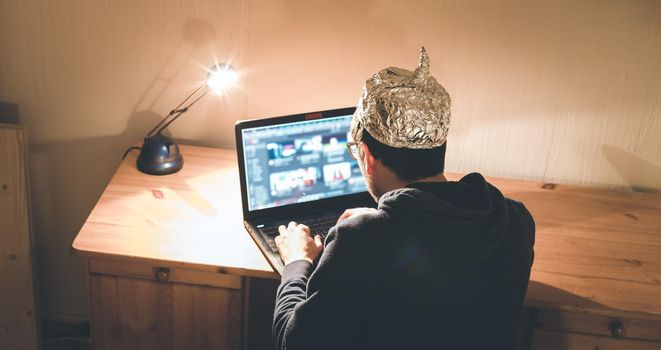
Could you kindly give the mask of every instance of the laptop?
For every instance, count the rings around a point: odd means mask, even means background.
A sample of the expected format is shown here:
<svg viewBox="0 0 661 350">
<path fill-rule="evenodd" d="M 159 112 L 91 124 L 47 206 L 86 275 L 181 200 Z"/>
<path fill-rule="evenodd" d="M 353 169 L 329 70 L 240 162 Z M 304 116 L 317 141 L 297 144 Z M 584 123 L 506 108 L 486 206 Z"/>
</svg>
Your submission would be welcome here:
<svg viewBox="0 0 661 350">
<path fill-rule="evenodd" d="M 355 107 L 337 109 L 262 119 L 237 122 L 235 127 L 244 223 L 247 230 L 271 265 L 281 275 L 284 267 L 273 238 L 278 235 L 278 225 L 287 225 L 291 220 L 310 226 L 312 236 L 320 234 L 323 239 L 345 209 L 376 205 L 368 192 L 357 162 L 349 155 L 346 144 L 350 138 L 349 131 Z"/>
</svg>

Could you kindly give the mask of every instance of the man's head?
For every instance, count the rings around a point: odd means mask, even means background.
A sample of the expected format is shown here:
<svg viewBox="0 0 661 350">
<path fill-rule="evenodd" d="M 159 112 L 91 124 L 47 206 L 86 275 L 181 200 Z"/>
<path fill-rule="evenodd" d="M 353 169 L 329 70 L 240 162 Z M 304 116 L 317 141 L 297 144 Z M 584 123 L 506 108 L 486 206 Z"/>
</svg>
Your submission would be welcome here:
<svg viewBox="0 0 661 350">
<path fill-rule="evenodd" d="M 419 67 L 414 71 L 391 67 L 380 71 L 367 81 L 356 110 L 351 127 L 351 135 L 356 145 L 358 161 L 371 194 L 377 198 L 387 191 L 415 181 L 432 177 L 443 173 L 447 135 L 450 122 L 450 97 L 443 87 L 429 73 L 429 62 L 425 49 L 421 48 Z"/>
</svg>

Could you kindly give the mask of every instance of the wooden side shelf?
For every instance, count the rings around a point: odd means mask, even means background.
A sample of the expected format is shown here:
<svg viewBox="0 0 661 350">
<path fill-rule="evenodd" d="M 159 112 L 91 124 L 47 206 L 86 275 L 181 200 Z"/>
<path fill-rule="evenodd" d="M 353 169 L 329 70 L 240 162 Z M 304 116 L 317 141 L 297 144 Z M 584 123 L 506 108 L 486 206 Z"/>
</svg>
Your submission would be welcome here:
<svg viewBox="0 0 661 350">
<path fill-rule="evenodd" d="M 38 349 L 38 333 L 33 276 L 33 240 L 30 225 L 27 152 L 27 139 L 25 130 L 21 127 L 0 124 L 0 350 L 23 349 Z"/>
</svg>

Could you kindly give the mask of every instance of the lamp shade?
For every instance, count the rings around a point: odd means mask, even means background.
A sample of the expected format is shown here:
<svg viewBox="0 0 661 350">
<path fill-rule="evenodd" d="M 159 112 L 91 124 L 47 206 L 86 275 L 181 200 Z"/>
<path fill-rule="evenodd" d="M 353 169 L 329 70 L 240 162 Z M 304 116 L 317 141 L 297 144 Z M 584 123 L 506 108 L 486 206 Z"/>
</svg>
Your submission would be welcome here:
<svg viewBox="0 0 661 350">
<path fill-rule="evenodd" d="M 206 82 L 208 87 L 216 94 L 219 95 L 223 93 L 226 89 L 234 85 L 238 79 L 238 74 L 236 70 L 231 65 L 224 63 L 213 66 L 210 70 Z"/>
</svg>

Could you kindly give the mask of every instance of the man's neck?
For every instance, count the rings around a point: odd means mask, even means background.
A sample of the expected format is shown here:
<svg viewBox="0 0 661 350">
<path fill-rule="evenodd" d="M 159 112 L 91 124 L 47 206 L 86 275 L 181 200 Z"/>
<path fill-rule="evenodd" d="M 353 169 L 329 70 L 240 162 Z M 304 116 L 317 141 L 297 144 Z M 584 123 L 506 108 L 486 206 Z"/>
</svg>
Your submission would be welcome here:
<svg viewBox="0 0 661 350">
<path fill-rule="evenodd" d="M 417 182 L 446 182 L 448 181 L 443 173 L 440 173 L 433 176 L 427 177 L 410 182 L 401 180 L 393 171 L 383 166 L 379 167 L 378 183 L 374 182 L 373 187 L 375 191 L 373 195 L 379 197 L 375 197 L 378 202 L 378 198 L 385 193 L 396 189 L 403 188 L 412 183 Z"/>
<path fill-rule="evenodd" d="M 425 178 L 414 181 L 411 183 L 420 182 L 446 182 L 448 181 L 444 175 L 444 173 L 442 173 L 429 177 Z"/>
<path fill-rule="evenodd" d="M 420 179 L 410 182 L 403 181 L 397 177 L 391 171 L 383 176 L 381 182 L 377 188 L 377 192 L 379 197 L 383 194 L 392 190 L 398 189 L 406 187 L 409 183 L 424 182 L 448 182 L 443 173 L 438 174 L 430 177 Z"/>
</svg>

